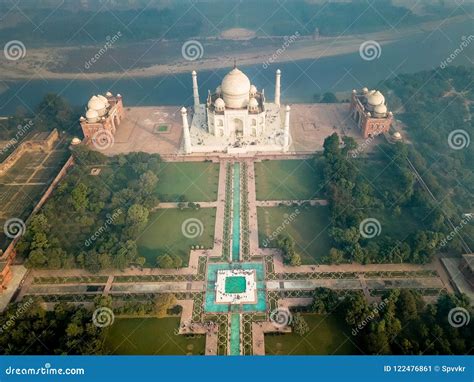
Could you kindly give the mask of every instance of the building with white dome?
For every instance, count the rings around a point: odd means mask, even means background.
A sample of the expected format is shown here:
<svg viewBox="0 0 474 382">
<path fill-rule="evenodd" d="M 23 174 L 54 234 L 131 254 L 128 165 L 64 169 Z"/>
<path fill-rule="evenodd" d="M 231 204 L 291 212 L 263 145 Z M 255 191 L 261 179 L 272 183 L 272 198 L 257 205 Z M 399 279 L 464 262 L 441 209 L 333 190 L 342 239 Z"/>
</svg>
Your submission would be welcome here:
<svg viewBox="0 0 474 382">
<path fill-rule="evenodd" d="M 114 135 L 123 118 L 124 114 L 122 99 L 122 95 L 118 94 L 115 96 L 110 92 L 108 92 L 104 95 L 95 95 L 91 97 L 87 104 L 87 108 L 84 116 L 81 116 L 80 121 L 81 126 L 84 136 L 87 140 L 92 138 L 98 131 L 106 131 L 113 135 Z"/>
<path fill-rule="evenodd" d="M 388 109 L 385 103 L 385 98 L 381 92 L 377 90 L 370 90 L 367 88 L 362 88 L 360 93 L 353 89 L 350 109 L 352 118 L 354 119 L 364 138 L 372 137 L 385 132 L 388 132 L 393 121 L 393 114 Z"/>
<path fill-rule="evenodd" d="M 280 69 L 276 73 L 275 102 L 267 102 L 263 88 L 259 90 L 251 82 L 245 74 L 235 66 L 224 78 L 214 92 L 209 91 L 204 105 L 200 103 L 196 72 L 192 71 L 194 108 L 190 128 L 186 108 L 181 109 L 183 125 L 183 149 L 185 153 L 202 152 L 229 152 L 239 153 L 263 151 L 288 151 L 290 143 L 289 119 L 290 107 L 280 108 Z"/>
</svg>

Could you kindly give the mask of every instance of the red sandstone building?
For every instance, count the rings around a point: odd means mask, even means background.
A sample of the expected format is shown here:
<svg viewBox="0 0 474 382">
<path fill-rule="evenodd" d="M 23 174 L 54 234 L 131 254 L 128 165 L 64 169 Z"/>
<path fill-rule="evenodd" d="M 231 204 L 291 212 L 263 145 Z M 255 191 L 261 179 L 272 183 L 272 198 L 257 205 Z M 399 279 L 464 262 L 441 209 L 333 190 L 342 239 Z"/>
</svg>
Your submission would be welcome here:
<svg viewBox="0 0 474 382">
<path fill-rule="evenodd" d="M 80 117 L 80 122 L 85 139 L 88 140 L 93 139 L 95 134 L 100 131 L 103 132 L 104 130 L 108 132 L 113 136 L 115 133 L 123 118 L 124 114 L 122 99 L 122 96 L 118 93 L 115 97 L 112 93 L 108 92 L 104 96 L 100 95 L 94 96 L 89 100 L 85 117 Z"/>
<path fill-rule="evenodd" d="M 364 138 L 373 137 L 384 132 L 388 132 L 393 120 L 393 114 L 387 110 L 387 106 L 385 104 L 385 99 L 381 92 L 377 90 L 368 90 L 367 88 L 363 88 L 360 93 L 353 89 L 352 93 L 351 104 L 350 108 L 352 117 L 361 131 Z"/>
</svg>

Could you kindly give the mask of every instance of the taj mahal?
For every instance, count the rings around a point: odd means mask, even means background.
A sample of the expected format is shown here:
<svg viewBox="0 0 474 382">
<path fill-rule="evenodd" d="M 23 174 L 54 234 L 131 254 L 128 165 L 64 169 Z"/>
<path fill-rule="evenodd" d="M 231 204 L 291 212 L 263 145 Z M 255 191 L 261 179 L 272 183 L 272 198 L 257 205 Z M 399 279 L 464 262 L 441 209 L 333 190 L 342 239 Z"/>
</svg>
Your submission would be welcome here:
<svg viewBox="0 0 474 382">
<path fill-rule="evenodd" d="M 349 101 L 330 103 L 296 103 L 290 106 L 281 102 L 281 89 L 282 73 L 280 69 L 276 69 L 274 78 L 275 90 L 273 95 L 267 98 L 264 88 L 259 89 L 235 64 L 214 90 L 208 90 L 205 98 L 201 95 L 196 71 L 191 71 L 193 104 L 189 106 L 139 106 L 125 107 L 121 94 L 113 94 L 109 91 L 102 95 L 95 95 L 90 98 L 80 122 L 84 137 L 84 144 L 90 144 L 108 155 L 138 151 L 157 153 L 165 157 L 188 156 L 254 156 L 267 155 L 286 156 L 296 154 L 304 155 L 322 150 L 324 139 L 336 131 L 341 137 L 350 136 L 360 144 L 380 134 L 386 134 L 392 141 L 402 139 L 400 132 L 393 128 L 395 119 L 385 102 L 385 98 L 379 90 L 364 88 L 352 91 Z"/>
<path fill-rule="evenodd" d="M 197 76 L 196 72 L 192 71 L 194 110 L 192 120 L 189 126 L 188 111 L 185 107 L 181 108 L 183 131 L 183 148 L 184 154 L 210 152 L 243 153 L 269 151 L 288 151 L 290 139 L 290 106 L 283 107 L 280 103 L 280 84 L 281 70 L 276 70 L 274 102 L 266 100 L 264 89 L 259 90 L 249 79 L 245 74 L 234 65 L 233 69 L 224 77 L 221 84 L 213 92 L 208 91 L 206 101 L 203 105 L 200 100 Z"/>
</svg>

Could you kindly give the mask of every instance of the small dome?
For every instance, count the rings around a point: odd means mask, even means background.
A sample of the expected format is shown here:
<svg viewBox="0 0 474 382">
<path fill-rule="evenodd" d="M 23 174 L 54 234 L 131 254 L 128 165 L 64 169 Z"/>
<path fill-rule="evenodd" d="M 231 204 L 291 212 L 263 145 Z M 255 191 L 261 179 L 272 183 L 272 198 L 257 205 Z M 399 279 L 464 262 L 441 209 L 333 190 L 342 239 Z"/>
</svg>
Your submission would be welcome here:
<svg viewBox="0 0 474 382">
<path fill-rule="evenodd" d="M 374 107 L 374 113 L 380 115 L 385 115 L 387 113 L 387 109 L 386 105 L 382 104 L 380 104 Z"/>
<path fill-rule="evenodd" d="M 249 103 L 249 107 L 253 108 L 257 108 L 258 106 L 258 102 L 255 97 L 254 99 L 253 96 L 251 99 L 250 97 Z"/>
<path fill-rule="evenodd" d="M 108 102 L 107 98 L 102 95 L 98 95 L 97 98 L 103 102 L 107 107 L 109 106 L 109 102 Z"/>
<path fill-rule="evenodd" d="M 250 81 L 246 75 L 238 69 L 234 67 L 224 78 L 221 85 L 222 92 L 223 96 L 226 106 L 231 108 L 238 109 L 246 107 L 249 100 L 249 94 L 251 85 Z"/>
<path fill-rule="evenodd" d="M 79 138 L 75 137 L 71 140 L 71 144 L 73 145 L 77 145 L 81 143 L 81 140 Z"/>
<path fill-rule="evenodd" d="M 384 104 L 385 100 L 385 99 L 381 92 L 379 91 L 372 91 L 368 94 L 367 99 L 367 101 L 369 105 L 375 106 Z"/>
<path fill-rule="evenodd" d="M 255 95 L 257 93 L 257 89 L 255 85 L 251 85 L 250 88 L 250 93 L 251 95 Z"/>
<path fill-rule="evenodd" d="M 86 113 L 86 118 L 88 122 L 97 122 L 99 119 L 99 114 L 97 110 L 92 109 L 88 109 Z"/>
<path fill-rule="evenodd" d="M 397 133 L 396 131 L 393 135 L 394 138 L 398 140 L 402 138 L 401 133 L 397 131 Z"/>
<path fill-rule="evenodd" d="M 94 95 L 95 96 L 92 96 L 88 103 L 88 108 L 91 109 L 96 110 L 100 110 L 104 108 L 105 106 L 105 104 L 101 99 Z"/>
<path fill-rule="evenodd" d="M 365 88 L 362 88 L 362 92 L 365 94 L 369 92 L 369 91 L 367 87 L 363 87 Z"/>
<path fill-rule="evenodd" d="M 225 108 L 225 103 L 223 99 L 221 98 L 217 98 L 214 103 L 215 107 L 219 109 L 224 108 Z"/>
<path fill-rule="evenodd" d="M 107 97 L 111 97 L 114 95 L 109 91 L 105 94 L 106 96 Z"/>
</svg>

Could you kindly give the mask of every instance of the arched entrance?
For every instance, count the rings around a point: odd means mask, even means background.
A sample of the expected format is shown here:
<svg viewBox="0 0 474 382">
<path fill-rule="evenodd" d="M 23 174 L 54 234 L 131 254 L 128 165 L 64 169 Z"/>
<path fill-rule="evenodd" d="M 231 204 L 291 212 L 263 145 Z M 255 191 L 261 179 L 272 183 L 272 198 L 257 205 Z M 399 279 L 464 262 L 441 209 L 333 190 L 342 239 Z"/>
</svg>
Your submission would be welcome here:
<svg viewBox="0 0 474 382">
<path fill-rule="evenodd" d="M 236 135 L 243 135 L 243 122 L 241 119 L 235 118 L 234 121 L 234 130 Z"/>
</svg>

